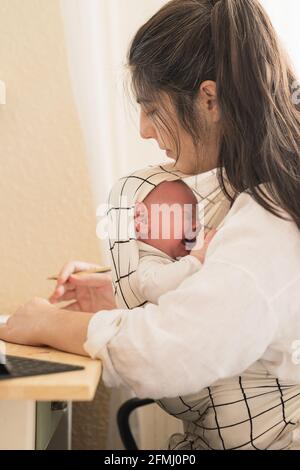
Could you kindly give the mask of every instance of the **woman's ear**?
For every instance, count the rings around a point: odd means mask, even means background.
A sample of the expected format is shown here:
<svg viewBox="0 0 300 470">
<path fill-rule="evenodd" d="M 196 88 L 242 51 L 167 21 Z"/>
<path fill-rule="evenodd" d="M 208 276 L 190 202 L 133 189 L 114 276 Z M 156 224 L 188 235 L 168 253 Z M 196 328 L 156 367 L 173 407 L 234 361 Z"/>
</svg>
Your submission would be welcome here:
<svg viewBox="0 0 300 470">
<path fill-rule="evenodd" d="M 202 83 L 200 87 L 198 100 L 200 105 L 201 109 L 204 110 L 209 120 L 213 123 L 218 123 L 221 117 L 219 105 L 217 95 L 217 87 L 214 81 L 207 80 Z"/>
</svg>

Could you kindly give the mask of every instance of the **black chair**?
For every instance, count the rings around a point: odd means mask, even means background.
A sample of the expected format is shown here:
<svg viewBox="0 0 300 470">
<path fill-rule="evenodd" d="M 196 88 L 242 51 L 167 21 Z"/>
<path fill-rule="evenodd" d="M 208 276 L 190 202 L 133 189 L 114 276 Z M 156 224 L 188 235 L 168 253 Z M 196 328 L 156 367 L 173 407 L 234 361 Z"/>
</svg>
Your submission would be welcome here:
<svg viewBox="0 0 300 470">
<path fill-rule="evenodd" d="M 132 412 L 141 407 L 155 403 L 152 399 L 142 399 L 134 398 L 125 402 L 120 408 L 117 414 L 117 422 L 120 436 L 123 444 L 126 450 L 139 450 L 130 428 L 129 420 Z"/>
</svg>

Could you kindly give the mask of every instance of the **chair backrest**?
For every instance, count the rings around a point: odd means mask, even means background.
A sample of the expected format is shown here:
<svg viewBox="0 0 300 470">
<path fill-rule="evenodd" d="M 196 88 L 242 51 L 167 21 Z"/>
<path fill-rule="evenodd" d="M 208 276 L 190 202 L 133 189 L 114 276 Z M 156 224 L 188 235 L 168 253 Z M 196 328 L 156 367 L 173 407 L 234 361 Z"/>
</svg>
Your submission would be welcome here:
<svg viewBox="0 0 300 470">
<path fill-rule="evenodd" d="M 120 408 L 117 414 L 117 422 L 120 436 L 123 444 L 126 450 L 138 450 L 137 444 L 133 436 L 130 426 L 130 416 L 132 412 L 141 407 L 154 403 L 154 401 L 150 399 L 142 399 L 134 398 L 125 402 Z"/>
</svg>

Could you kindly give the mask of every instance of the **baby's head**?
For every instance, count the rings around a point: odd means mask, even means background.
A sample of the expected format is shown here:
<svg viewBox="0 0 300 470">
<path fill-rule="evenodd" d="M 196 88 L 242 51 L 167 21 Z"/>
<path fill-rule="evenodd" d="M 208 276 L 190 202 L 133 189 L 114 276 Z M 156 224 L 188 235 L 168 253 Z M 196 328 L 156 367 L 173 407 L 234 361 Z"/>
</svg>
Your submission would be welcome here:
<svg viewBox="0 0 300 470">
<path fill-rule="evenodd" d="M 192 191 L 182 180 L 170 182 L 163 182 L 150 193 L 142 203 L 137 204 L 136 209 L 135 225 L 136 229 L 137 239 L 142 241 L 158 249 L 167 254 L 174 259 L 188 255 L 196 243 L 196 239 L 199 232 L 198 207 L 197 199 Z"/>
</svg>

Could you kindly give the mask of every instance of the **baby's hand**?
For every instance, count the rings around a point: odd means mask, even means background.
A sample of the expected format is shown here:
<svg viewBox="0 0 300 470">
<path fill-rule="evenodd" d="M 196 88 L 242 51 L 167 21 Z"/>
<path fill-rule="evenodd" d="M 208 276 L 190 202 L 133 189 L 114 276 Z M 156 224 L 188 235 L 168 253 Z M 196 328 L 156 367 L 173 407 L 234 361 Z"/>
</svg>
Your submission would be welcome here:
<svg viewBox="0 0 300 470">
<path fill-rule="evenodd" d="M 217 230 L 213 229 L 215 230 L 212 230 L 205 235 L 204 243 L 203 247 L 199 250 L 195 250 L 191 251 L 190 255 L 196 257 L 203 265 L 205 260 L 207 250 L 212 240 L 216 234 L 217 232 Z"/>
</svg>

